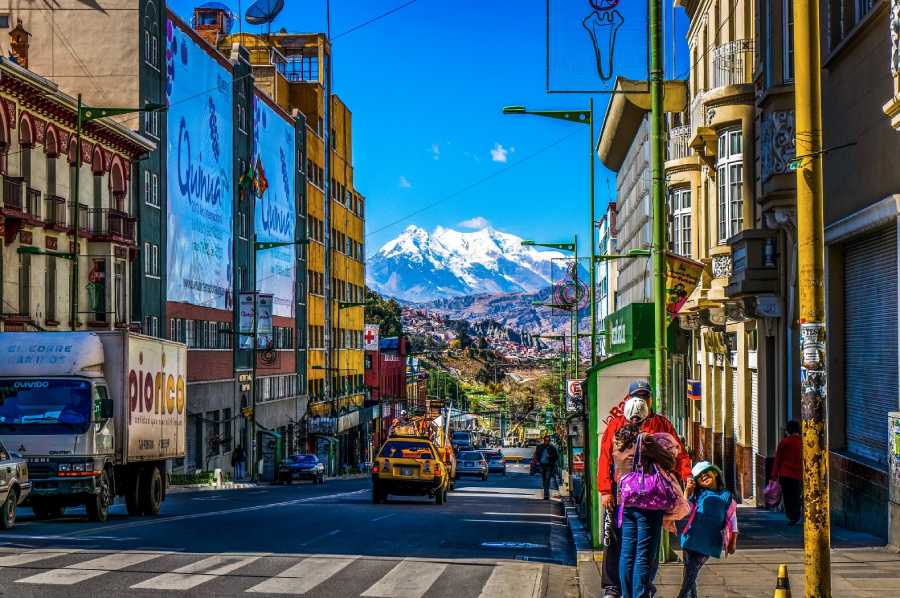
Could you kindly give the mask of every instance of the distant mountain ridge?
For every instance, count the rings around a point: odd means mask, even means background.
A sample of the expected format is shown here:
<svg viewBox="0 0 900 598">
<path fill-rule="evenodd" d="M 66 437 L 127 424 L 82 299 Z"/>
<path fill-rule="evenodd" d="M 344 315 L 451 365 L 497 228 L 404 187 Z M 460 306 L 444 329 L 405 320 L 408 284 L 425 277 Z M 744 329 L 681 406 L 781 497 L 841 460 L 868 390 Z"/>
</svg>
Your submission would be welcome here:
<svg viewBox="0 0 900 598">
<path fill-rule="evenodd" d="M 522 245 L 520 237 L 489 228 L 469 233 L 462 233 L 450 229 L 438 228 L 433 235 L 415 226 L 410 226 L 395 239 L 384 245 L 375 256 L 367 260 L 367 284 L 382 294 L 409 302 L 418 303 L 476 294 L 534 293 L 547 287 L 551 280 L 552 259 L 564 257 L 562 253 L 554 251 L 537 251 L 534 247 Z"/>
</svg>

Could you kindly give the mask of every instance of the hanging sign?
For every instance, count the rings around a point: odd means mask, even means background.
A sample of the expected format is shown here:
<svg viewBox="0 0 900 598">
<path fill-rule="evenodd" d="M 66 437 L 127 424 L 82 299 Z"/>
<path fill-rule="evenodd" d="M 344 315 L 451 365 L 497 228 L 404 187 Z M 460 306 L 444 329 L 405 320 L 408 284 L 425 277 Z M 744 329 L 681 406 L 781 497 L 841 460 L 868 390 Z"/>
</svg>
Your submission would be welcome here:
<svg viewBox="0 0 900 598">
<path fill-rule="evenodd" d="M 377 351 L 379 348 L 379 325 L 375 324 L 366 324 L 364 328 L 364 350 L 369 351 Z"/>
<path fill-rule="evenodd" d="M 669 253 L 666 256 L 667 271 L 666 284 L 666 308 L 669 324 L 673 320 L 700 282 L 704 266 L 702 263 L 677 255 Z"/>
</svg>

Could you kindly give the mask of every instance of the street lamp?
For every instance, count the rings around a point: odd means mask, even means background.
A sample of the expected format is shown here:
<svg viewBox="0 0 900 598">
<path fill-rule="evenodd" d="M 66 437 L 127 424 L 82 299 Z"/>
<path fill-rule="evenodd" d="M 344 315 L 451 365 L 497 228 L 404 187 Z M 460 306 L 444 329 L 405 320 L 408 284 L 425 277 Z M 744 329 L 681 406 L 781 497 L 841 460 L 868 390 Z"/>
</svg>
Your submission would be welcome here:
<svg viewBox="0 0 900 598">
<path fill-rule="evenodd" d="M 103 108 L 83 106 L 81 93 L 77 99 L 75 176 L 74 180 L 73 201 L 74 205 L 73 226 L 74 235 L 73 250 L 74 257 L 62 259 L 72 259 L 72 273 L 70 307 L 72 321 L 72 331 L 76 331 L 78 326 L 78 262 L 76 258 L 78 251 L 78 244 L 80 204 L 80 187 L 82 123 L 102 118 L 139 112 L 165 111 L 169 108 L 165 104 L 147 103 L 141 108 Z"/>
<path fill-rule="evenodd" d="M 598 263 L 604 261 L 637 257 L 648 257 L 652 255 L 652 251 L 645 249 L 632 249 L 626 254 L 607 254 L 594 256 L 594 261 Z"/>
<path fill-rule="evenodd" d="M 591 345 L 591 365 L 593 365 L 596 354 L 596 309 L 595 250 L 595 188 L 594 173 L 595 169 L 593 111 L 593 98 L 589 98 L 589 110 L 556 111 L 527 111 L 524 106 L 517 105 L 504 107 L 503 114 L 523 115 L 528 114 L 568 121 L 576 123 L 589 125 L 590 129 L 589 149 L 590 165 L 590 268 L 589 275 L 590 291 Z"/>
<path fill-rule="evenodd" d="M 51 257 L 62 259 L 75 260 L 77 255 L 73 253 L 49 252 L 40 250 L 38 247 L 32 246 L 21 246 L 17 248 L 17 254 L 30 255 L 45 255 Z"/>
<path fill-rule="evenodd" d="M 259 346 L 258 339 L 258 293 L 256 281 L 257 260 L 256 256 L 257 252 L 285 246 L 309 244 L 309 239 L 301 239 L 285 242 L 257 242 L 254 234 L 252 269 L 254 278 L 253 293 L 254 298 L 253 311 L 253 327 L 252 332 L 240 332 L 228 328 L 220 330 L 219 334 L 230 334 L 234 336 L 248 336 L 253 338 L 253 353 L 251 361 L 252 374 L 251 391 L 251 411 L 252 415 L 251 426 L 252 437 L 249 447 L 251 482 L 255 484 L 257 475 L 256 450 L 256 429 L 257 415 L 255 411 L 257 400 L 257 363 Z"/>
</svg>

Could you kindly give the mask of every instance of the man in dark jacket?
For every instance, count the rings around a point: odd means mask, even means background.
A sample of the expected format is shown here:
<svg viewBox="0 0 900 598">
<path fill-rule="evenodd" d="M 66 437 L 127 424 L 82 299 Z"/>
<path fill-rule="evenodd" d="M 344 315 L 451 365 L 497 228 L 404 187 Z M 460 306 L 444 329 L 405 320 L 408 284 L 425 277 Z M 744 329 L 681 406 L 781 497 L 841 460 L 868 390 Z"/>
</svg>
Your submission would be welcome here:
<svg viewBox="0 0 900 598">
<path fill-rule="evenodd" d="M 558 449 L 550 443 L 551 437 L 547 434 L 543 439 L 543 443 L 536 448 L 534 458 L 539 465 L 541 473 L 543 485 L 543 498 L 548 501 L 550 497 L 550 480 L 555 471 L 556 464 L 558 459 Z"/>
<path fill-rule="evenodd" d="M 601 584 L 607 598 L 617 598 L 622 595 L 619 566 L 620 554 L 622 542 L 621 531 L 616 522 L 617 504 L 616 475 L 613 458 L 613 447 L 615 435 L 627 421 L 624 416 L 620 415 L 611 420 L 602 434 L 597 468 L 596 485 L 606 511 L 603 558 L 601 570 Z M 643 431 L 650 434 L 661 432 L 668 433 L 680 442 L 679 437 L 674 427 L 668 419 L 652 411 L 652 394 L 649 383 L 645 380 L 635 380 L 629 387 L 629 396 L 645 400 L 651 408 L 650 414 L 644 422 Z M 683 444 L 676 459 L 675 474 L 684 481 L 691 477 L 691 465 L 690 458 Z M 655 569 L 658 564 L 658 557 L 651 578 L 656 576 Z"/>
</svg>

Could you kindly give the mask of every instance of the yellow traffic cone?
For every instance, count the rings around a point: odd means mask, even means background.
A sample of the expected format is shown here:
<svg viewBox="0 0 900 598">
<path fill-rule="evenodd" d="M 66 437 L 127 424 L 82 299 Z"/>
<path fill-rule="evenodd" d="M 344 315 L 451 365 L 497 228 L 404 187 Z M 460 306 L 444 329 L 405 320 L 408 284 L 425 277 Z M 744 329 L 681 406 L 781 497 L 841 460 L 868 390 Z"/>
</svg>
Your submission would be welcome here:
<svg viewBox="0 0 900 598">
<path fill-rule="evenodd" d="M 789 579 L 786 565 L 782 564 L 779 569 L 774 598 L 792 598 Z"/>
</svg>

